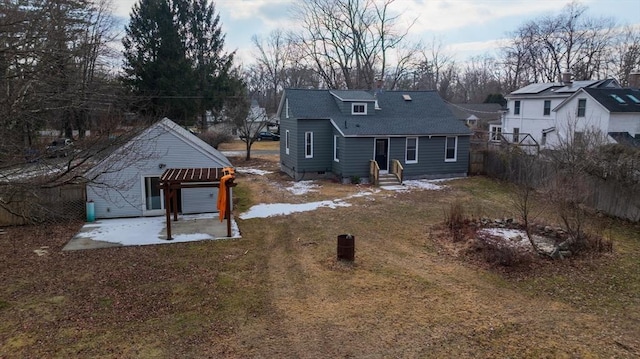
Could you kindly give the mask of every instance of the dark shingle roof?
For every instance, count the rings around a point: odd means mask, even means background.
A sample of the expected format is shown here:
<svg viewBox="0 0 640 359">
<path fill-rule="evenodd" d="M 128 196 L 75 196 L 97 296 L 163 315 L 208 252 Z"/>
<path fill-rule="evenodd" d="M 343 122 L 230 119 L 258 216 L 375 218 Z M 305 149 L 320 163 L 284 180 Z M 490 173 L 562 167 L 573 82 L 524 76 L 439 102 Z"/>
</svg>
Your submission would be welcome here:
<svg viewBox="0 0 640 359">
<path fill-rule="evenodd" d="M 601 89 L 585 88 L 584 91 L 586 92 L 609 111 L 615 113 L 640 113 L 640 103 L 636 103 L 633 99 L 640 100 L 640 90 L 628 88 L 612 89 Z M 620 98 L 622 102 L 615 99 Z M 628 95 L 632 96 L 633 98 L 629 97 Z"/>
<path fill-rule="evenodd" d="M 473 115 L 480 119 L 489 121 L 493 120 L 497 120 L 501 119 L 503 107 L 499 104 L 495 103 L 469 104 L 452 104 L 448 104 L 449 108 L 452 112 L 458 119 L 463 120 L 468 118 Z"/>
<path fill-rule="evenodd" d="M 334 124 L 345 136 L 410 135 L 419 135 L 470 134 L 470 130 L 454 116 L 436 91 L 381 91 L 374 98 L 372 93 L 364 91 L 352 91 L 357 94 L 349 97 L 350 91 L 340 90 L 343 99 L 352 98 L 355 102 L 354 96 L 361 100 L 364 92 L 377 100 L 379 109 L 374 109 L 373 103 L 369 106 L 368 115 L 357 115 L 345 114 L 340 111 L 338 104 L 329 90 L 286 89 L 284 94 L 288 100 L 290 116 L 300 119 L 331 119 Z M 403 94 L 411 96 L 411 101 L 404 100 Z"/>
</svg>

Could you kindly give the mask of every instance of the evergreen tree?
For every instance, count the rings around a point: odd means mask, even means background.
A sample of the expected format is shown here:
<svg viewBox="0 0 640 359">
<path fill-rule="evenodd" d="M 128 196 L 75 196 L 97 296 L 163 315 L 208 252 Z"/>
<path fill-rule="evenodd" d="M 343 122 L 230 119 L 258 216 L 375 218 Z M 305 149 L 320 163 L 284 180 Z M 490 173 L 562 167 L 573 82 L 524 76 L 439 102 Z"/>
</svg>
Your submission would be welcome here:
<svg viewBox="0 0 640 359">
<path fill-rule="evenodd" d="M 123 43 L 124 47 L 125 71 L 124 81 L 139 100 L 138 112 L 155 117 L 167 116 L 183 124 L 192 124 L 197 116 L 204 125 L 206 110 L 216 111 L 221 108 L 233 82 L 230 74 L 232 66 L 233 54 L 223 53 L 224 37 L 221 30 L 219 17 L 215 12 L 214 5 L 205 0 L 141 0 L 134 6 Z"/>
</svg>

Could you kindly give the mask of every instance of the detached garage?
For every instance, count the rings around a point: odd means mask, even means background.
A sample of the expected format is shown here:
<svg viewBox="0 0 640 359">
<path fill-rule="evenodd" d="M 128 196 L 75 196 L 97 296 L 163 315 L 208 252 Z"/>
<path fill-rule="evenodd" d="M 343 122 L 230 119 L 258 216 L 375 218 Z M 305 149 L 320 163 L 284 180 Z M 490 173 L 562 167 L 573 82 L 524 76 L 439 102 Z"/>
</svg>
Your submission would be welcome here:
<svg viewBox="0 0 640 359">
<path fill-rule="evenodd" d="M 228 159 L 218 151 L 169 119 L 166 118 L 151 126 L 116 150 L 86 173 L 85 177 L 90 180 L 87 185 L 87 201 L 93 201 L 96 218 L 109 218 L 165 215 L 165 204 L 164 195 L 160 183 L 160 176 L 169 168 L 223 168 L 232 166 Z M 183 188 L 177 194 L 178 211 L 185 214 L 194 213 L 217 212 L 217 202 L 218 188 Z"/>
</svg>

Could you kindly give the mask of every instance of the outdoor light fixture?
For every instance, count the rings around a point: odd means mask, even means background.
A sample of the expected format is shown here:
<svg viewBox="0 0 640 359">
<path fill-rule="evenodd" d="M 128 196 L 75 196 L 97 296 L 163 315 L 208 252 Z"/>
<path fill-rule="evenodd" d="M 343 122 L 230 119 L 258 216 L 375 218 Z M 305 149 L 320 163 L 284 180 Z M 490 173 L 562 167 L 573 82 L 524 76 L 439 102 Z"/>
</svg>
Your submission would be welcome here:
<svg viewBox="0 0 640 359">
<path fill-rule="evenodd" d="M 160 163 L 158 167 L 160 168 L 158 169 L 162 169 L 166 167 L 166 164 L 162 163 Z"/>
</svg>

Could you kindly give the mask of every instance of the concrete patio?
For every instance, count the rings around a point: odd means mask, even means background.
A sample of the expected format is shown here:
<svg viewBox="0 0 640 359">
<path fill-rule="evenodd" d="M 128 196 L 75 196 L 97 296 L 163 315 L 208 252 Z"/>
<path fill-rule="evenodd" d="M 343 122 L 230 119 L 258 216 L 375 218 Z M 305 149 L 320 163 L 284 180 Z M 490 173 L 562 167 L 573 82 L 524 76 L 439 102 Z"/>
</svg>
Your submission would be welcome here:
<svg viewBox="0 0 640 359">
<path fill-rule="evenodd" d="M 227 237 L 227 226 L 226 221 L 220 222 L 217 212 L 193 215 L 180 215 L 177 221 L 171 223 L 173 240 L 167 240 L 165 216 L 115 219 L 104 219 L 85 224 L 82 228 L 62 250 L 66 251 L 141 245 L 165 244 L 195 241 L 240 238 L 240 234 L 236 223 L 232 218 L 232 237 Z"/>
</svg>

